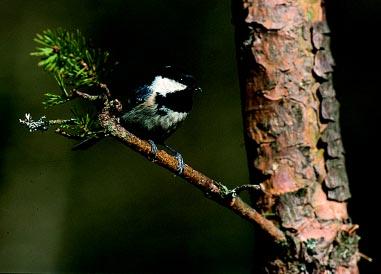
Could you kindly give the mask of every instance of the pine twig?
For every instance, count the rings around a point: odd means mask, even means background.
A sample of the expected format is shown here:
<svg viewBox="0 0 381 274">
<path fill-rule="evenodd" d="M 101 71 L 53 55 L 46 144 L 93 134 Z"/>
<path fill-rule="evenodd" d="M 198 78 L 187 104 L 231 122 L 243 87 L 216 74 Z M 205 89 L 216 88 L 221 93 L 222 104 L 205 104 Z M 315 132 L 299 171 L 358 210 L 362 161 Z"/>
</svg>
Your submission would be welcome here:
<svg viewBox="0 0 381 274">
<path fill-rule="evenodd" d="M 97 101 L 102 100 L 104 96 L 102 95 L 91 95 L 87 93 L 79 91 L 80 90 L 73 89 L 74 96 L 80 97 L 86 100 L 91 101 Z"/>
<path fill-rule="evenodd" d="M 218 182 L 208 177 L 202 173 L 194 169 L 189 165 L 185 163 L 184 172 L 180 175 L 178 175 L 176 158 L 163 150 L 158 150 L 156 154 L 155 161 L 156 164 L 165 168 L 180 177 L 184 179 L 189 183 L 201 190 L 208 197 L 234 212 L 238 215 L 247 220 L 258 225 L 271 236 L 276 240 L 281 242 L 286 240 L 284 233 L 271 222 L 246 203 L 241 199 L 235 195 L 228 197 L 226 196 L 225 187 Z M 100 124 L 109 134 L 122 143 L 150 160 L 151 152 L 151 147 L 149 143 L 139 138 L 128 131 L 118 123 L 118 119 L 110 114 L 111 104 L 106 100 L 105 106 L 99 116 Z M 248 189 L 246 184 L 245 187 L 237 189 L 239 193 L 242 189 Z M 252 188 L 258 189 L 256 186 Z"/>
</svg>

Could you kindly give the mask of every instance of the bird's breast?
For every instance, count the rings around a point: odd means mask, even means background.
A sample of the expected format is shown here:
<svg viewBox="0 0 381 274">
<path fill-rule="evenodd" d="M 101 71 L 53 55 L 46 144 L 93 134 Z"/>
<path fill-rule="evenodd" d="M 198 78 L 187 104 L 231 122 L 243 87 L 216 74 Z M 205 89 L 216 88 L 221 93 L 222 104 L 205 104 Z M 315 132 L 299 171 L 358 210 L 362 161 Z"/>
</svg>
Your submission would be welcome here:
<svg viewBox="0 0 381 274">
<path fill-rule="evenodd" d="M 157 104 L 152 105 L 148 105 L 143 103 L 143 104 L 137 106 L 125 114 L 121 118 L 122 122 L 126 125 L 128 130 L 137 131 L 143 135 L 153 139 L 158 138 L 165 138 L 175 131 L 181 122 L 184 121 L 188 114 L 184 112 L 177 112 L 162 106 L 159 107 Z"/>
</svg>

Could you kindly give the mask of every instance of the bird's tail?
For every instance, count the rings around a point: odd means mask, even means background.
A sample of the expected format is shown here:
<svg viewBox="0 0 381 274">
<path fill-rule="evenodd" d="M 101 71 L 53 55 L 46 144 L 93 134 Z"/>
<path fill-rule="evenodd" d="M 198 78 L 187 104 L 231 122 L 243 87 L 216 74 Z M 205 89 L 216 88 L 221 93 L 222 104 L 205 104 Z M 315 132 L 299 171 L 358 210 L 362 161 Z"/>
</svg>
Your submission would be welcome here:
<svg viewBox="0 0 381 274">
<path fill-rule="evenodd" d="M 79 143 L 73 146 L 72 149 L 73 151 L 89 149 L 88 148 L 96 144 L 103 139 L 104 136 L 92 136 L 83 140 Z"/>
</svg>

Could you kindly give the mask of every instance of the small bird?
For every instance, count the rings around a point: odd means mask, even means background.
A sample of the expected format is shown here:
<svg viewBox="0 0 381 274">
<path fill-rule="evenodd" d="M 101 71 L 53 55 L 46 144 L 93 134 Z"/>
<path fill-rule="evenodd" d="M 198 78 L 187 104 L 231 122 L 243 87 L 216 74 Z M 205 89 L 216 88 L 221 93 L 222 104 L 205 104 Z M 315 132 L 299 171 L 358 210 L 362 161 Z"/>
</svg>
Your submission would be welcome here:
<svg viewBox="0 0 381 274">
<path fill-rule="evenodd" d="M 151 145 L 152 156 L 155 157 L 157 150 L 156 144 L 162 145 L 169 149 L 174 155 L 178 161 L 178 173 L 182 174 L 184 167 L 184 163 L 181 154 L 163 143 L 179 126 L 187 117 L 192 108 L 194 94 L 201 90 L 193 76 L 184 73 L 172 66 L 165 66 L 155 73 L 146 81 L 130 92 L 125 100 L 121 98 L 123 109 L 120 119 L 120 123 L 128 130 L 135 134 L 139 137 L 147 140 Z"/>
</svg>

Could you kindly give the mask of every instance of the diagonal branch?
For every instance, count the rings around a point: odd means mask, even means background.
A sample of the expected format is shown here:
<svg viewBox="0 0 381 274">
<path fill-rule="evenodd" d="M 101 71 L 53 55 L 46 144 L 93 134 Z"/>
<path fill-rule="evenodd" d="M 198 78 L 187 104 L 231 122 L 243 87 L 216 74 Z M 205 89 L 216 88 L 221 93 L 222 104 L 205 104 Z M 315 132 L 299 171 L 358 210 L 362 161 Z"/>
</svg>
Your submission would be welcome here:
<svg viewBox="0 0 381 274">
<path fill-rule="evenodd" d="M 158 150 L 155 156 L 155 163 L 165 168 L 199 189 L 209 198 L 234 212 L 238 215 L 247 220 L 258 225 L 274 239 L 279 242 L 286 241 L 286 236 L 275 224 L 266 218 L 237 196 L 239 193 L 245 190 L 260 190 L 261 186 L 247 185 L 243 185 L 230 190 L 222 184 L 210 178 L 186 164 L 182 174 L 178 175 L 177 159 L 163 150 Z M 76 96 L 89 101 L 103 101 L 104 106 L 98 117 L 101 128 L 103 127 L 102 136 L 112 136 L 119 141 L 149 159 L 151 156 L 151 146 L 148 142 L 141 139 L 131 133 L 121 126 L 118 119 L 113 113 L 120 112 L 122 108 L 121 103 L 117 100 L 109 100 L 107 85 L 103 85 L 106 94 L 95 96 L 76 90 L 73 91 Z M 47 120 L 45 116 L 34 122 L 30 114 L 26 114 L 24 119 L 20 119 L 20 123 L 24 124 L 28 127 L 30 131 L 44 131 L 48 130 L 50 126 L 75 123 L 76 119 L 62 120 Z M 82 139 L 83 136 L 72 135 L 61 128 L 57 128 L 56 132 L 65 137 L 75 139 Z"/>
<path fill-rule="evenodd" d="M 285 234 L 271 222 L 246 203 L 240 198 L 228 191 L 226 187 L 222 185 L 218 182 L 210 178 L 186 164 L 184 168 L 184 172 L 180 175 L 177 175 L 202 191 L 211 199 L 236 213 L 236 214 L 249 221 L 257 224 L 277 241 L 285 241 L 286 239 Z M 149 159 L 151 155 L 151 147 L 149 143 L 137 137 L 129 132 L 117 122 L 119 120 L 110 113 L 110 103 L 106 101 L 105 106 L 99 116 L 101 126 L 112 136 L 116 139 L 142 155 Z M 178 173 L 177 166 L 177 159 L 163 150 L 159 150 L 156 155 L 154 162 L 159 165 L 176 174 Z"/>
</svg>

